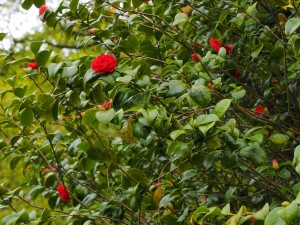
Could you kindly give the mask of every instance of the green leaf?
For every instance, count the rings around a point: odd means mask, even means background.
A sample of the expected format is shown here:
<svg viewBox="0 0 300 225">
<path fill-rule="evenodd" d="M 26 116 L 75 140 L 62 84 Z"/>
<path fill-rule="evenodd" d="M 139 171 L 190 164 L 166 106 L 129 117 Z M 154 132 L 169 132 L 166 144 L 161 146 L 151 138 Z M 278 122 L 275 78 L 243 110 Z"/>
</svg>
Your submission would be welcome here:
<svg viewBox="0 0 300 225">
<path fill-rule="evenodd" d="M 70 11 L 74 13 L 76 13 L 79 1 L 80 0 L 71 0 L 69 7 L 70 7 Z"/>
<path fill-rule="evenodd" d="M 265 44 L 261 43 L 255 46 L 253 51 L 251 53 L 251 57 L 256 58 L 258 57 L 260 53 L 264 46 L 264 45 Z"/>
<path fill-rule="evenodd" d="M 180 180 L 178 183 L 179 184 L 183 182 L 192 178 L 193 177 L 198 176 L 198 173 L 194 170 L 188 170 L 184 171 L 181 175 Z"/>
<path fill-rule="evenodd" d="M 4 217 L 2 220 L 1 225 L 17 225 L 22 224 L 28 221 L 29 220 L 29 216 L 28 213 L 25 212 L 25 209 L 22 209 L 21 211 L 17 213 L 15 212 L 9 215 Z"/>
<path fill-rule="evenodd" d="M 88 127 L 92 125 L 96 119 L 96 113 L 100 111 L 97 109 L 90 109 L 86 111 L 83 117 L 83 122 L 87 127 L 88 125 Z"/>
<path fill-rule="evenodd" d="M 126 75 L 123 77 L 118 77 L 116 80 L 116 81 L 121 82 L 125 84 L 129 84 L 129 82 L 134 78 L 130 75 Z"/>
<path fill-rule="evenodd" d="M 96 115 L 96 119 L 100 122 L 104 124 L 108 124 L 114 117 L 115 116 L 115 112 L 113 108 L 112 108 L 108 110 L 102 110 L 97 112 Z"/>
<path fill-rule="evenodd" d="M 57 73 L 61 67 L 62 65 L 62 63 L 50 63 L 48 67 L 48 71 L 49 75 L 51 78 L 55 78 Z"/>
<path fill-rule="evenodd" d="M 174 140 L 176 140 L 176 138 L 182 134 L 186 133 L 185 132 L 185 130 L 175 130 L 170 133 L 170 137 Z"/>
<path fill-rule="evenodd" d="M 38 97 L 38 101 L 39 107 L 43 110 L 44 110 L 48 109 L 51 104 L 54 100 L 54 99 L 51 95 L 45 94 L 40 94 Z"/>
<path fill-rule="evenodd" d="M 253 14 L 257 11 L 256 8 L 257 2 L 254 3 L 254 4 L 247 8 L 246 13 L 251 16 L 253 16 Z"/>
<path fill-rule="evenodd" d="M 138 86 L 142 87 L 145 87 L 149 85 L 150 84 L 150 80 L 149 76 L 145 75 L 144 75 L 140 77 L 136 80 L 135 84 L 136 83 Z"/>
<path fill-rule="evenodd" d="M 246 92 L 243 88 L 242 90 L 242 87 L 238 87 L 229 93 L 231 94 L 231 95 L 234 100 L 239 101 L 245 96 Z"/>
<path fill-rule="evenodd" d="M 278 208 L 274 208 L 267 216 L 265 220 L 264 225 L 287 225 L 285 221 L 278 215 L 278 211 L 282 209 L 284 207 L 276 207 Z"/>
<path fill-rule="evenodd" d="M 287 224 L 291 224 L 290 223 L 296 216 L 299 210 L 298 203 L 297 205 L 296 201 L 292 201 L 289 205 L 277 211 L 278 214 Z"/>
<path fill-rule="evenodd" d="M 263 208 L 253 214 L 253 217 L 259 220 L 265 220 L 265 219 L 269 213 L 269 205 L 270 204 L 266 203 Z"/>
<path fill-rule="evenodd" d="M 50 218 L 51 214 L 50 215 L 50 210 L 46 208 L 45 208 L 42 213 L 40 218 L 41 222 L 48 222 Z"/>
<path fill-rule="evenodd" d="M 32 43 L 31 41 L 30 48 L 31 50 L 34 55 L 37 55 L 39 51 L 41 46 L 42 46 L 43 42 L 39 41 L 33 41 Z"/>
<path fill-rule="evenodd" d="M 204 114 L 202 115 L 201 115 L 196 118 L 195 125 L 197 125 L 197 126 L 213 122 L 216 122 L 220 120 L 218 116 L 214 114 L 207 114 L 209 115 Z"/>
<path fill-rule="evenodd" d="M 230 204 L 229 203 L 227 204 L 222 208 L 221 213 L 224 215 L 232 215 L 230 208 Z"/>
<path fill-rule="evenodd" d="M 61 73 L 63 77 L 64 77 L 68 78 L 73 76 L 77 74 L 78 72 L 78 67 L 76 66 L 72 66 L 70 67 L 65 67 L 62 69 L 62 73 Z"/>
<path fill-rule="evenodd" d="M 220 119 L 221 118 L 224 116 L 228 109 L 232 100 L 230 99 L 224 99 L 220 101 L 216 104 L 216 105 L 213 111 L 213 113 L 217 115 Z"/>
<path fill-rule="evenodd" d="M 179 96 L 186 92 L 186 84 L 182 82 L 179 80 L 171 80 L 169 83 L 169 90 L 166 95 L 168 97 Z"/>
<path fill-rule="evenodd" d="M 56 120 L 58 119 L 59 103 L 60 102 L 58 98 L 54 103 L 53 101 L 53 105 L 51 113 L 53 119 Z"/>
<path fill-rule="evenodd" d="M 132 4 L 134 8 L 136 8 L 140 6 L 142 3 L 143 5 L 143 1 L 139 0 L 132 0 Z"/>
<path fill-rule="evenodd" d="M 83 79 L 84 88 L 86 89 L 87 82 L 88 83 L 92 81 L 98 77 L 99 76 L 94 70 L 90 69 L 85 73 L 85 74 L 83 78 Z"/>
<path fill-rule="evenodd" d="M 128 178 L 130 179 L 132 178 L 134 179 L 134 183 L 139 182 L 142 184 L 147 184 L 148 179 L 144 171 L 140 169 L 136 168 L 131 168 L 126 171 L 129 176 Z"/>
<path fill-rule="evenodd" d="M 179 13 L 175 16 L 174 21 L 172 25 L 174 26 L 184 22 L 187 20 L 188 20 L 188 18 L 187 14 L 183 13 Z"/>
<path fill-rule="evenodd" d="M 34 0 L 34 5 L 38 8 L 40 8 L 42 5 L 46 4 L 45 0 Z"/>
<path fill-rule="evenodd" d="M 5 33 L 0 33 L 0 41 L 1 41 L 5 38 L 7 34 Z"/>
<path fill-rule="evenodd" d="M 27 108 L 22 112 L 21 117 L 21 124 L 26 127 L 29 126 L 33 123 L 34 118 L 34 114 L 31 108 Z"/>
<path fill-rule="evenodd" d="M 289 139 L 286 135 L 282 134 L 274 134 L 268 139 L 274 143 L 278 145 L 285 144 L 289 143 L 288 142 L 288 138 Z"/>
<path fill-rule="evenodd" d="M 209 89 L 203 85 L 202 85 L 198 83 L 197 84 L 193 85 L 191 89 L 189 91 L 189 95 L 193 101 L 200 105 L 202 107 L 206 107 L 210 104 L 211 98 L 211 94 Z"/>
<path fill-rule="evenodd" d="M 30 8 L 31 8 L 32 4 L 33 4 L 33 0 L 24 0 L 24 2 L 22 4 L 22 8 L 23 8 L 27 10 Z"/>
<path fill-rule="evenodd" d="M 253 164 L 258 165 L 264 162 L 266 162 L 267 159 L 266 154 L 264 150 L 258 146 L 254 145 L 250 145 L 245 147 L 244 147 L 240 150 L 240 154 L 242 155 L 252 162 Z"/>
<path fill-rule="evenodd" d="M 139 49 L 139 42 L 138 38 L 134 35 L 129 35 L 124 41 L 124 46 L 125 46 L 127 51 L 135 52 L 136 51 Z"/>
<path fill-rule="evenodd" d="M 207 154 L 204 160 L 203 165 L 206 169 L 208 169 L 213 166 L 215 161 L 219 158 L 220 154 L 220 151 L 218 150 L 214 150 L 216 151 L 213 151 Z"/>
<path fill-rule="evenodd" d="M 39 66 L 45 66 L 51 54 L 51 51 L 47 50 L 44 50 L 40 52 L 36 55 L 36 60 Z"/>
<path fill-rule="evenodd" d="M 20 98 L 23 98 L 27 90 L 28 85 L 27 87 L 27 85 L 25 86 L 18 87 L 14 89 L 13 93 Z"/>
<path fill-rule="evenodd" d="M 285 27 L 285 34 L 288 36 L 286 37 L 290 37 L 297 29 L 300 25 L 300 17 L 294 17 L 290 19 L 286 22 Z"/>
</svg>

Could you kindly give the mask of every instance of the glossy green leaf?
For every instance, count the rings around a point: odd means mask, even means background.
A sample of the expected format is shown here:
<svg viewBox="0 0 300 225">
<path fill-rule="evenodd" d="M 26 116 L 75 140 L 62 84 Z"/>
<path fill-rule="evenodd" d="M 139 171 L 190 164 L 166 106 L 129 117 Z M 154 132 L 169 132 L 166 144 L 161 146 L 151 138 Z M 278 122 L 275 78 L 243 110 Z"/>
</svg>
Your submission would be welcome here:
<svg viewBox="0 0 300 225">
<path fill-rule="evenodd" d="M 266 203 L 263 208 L 253 214 L 253 217 L 259 220 L 265 220 L 265 219 L 269 213 L 270 207 L 269 209 L 269 205 L 270 204 Z"/>
<path fill-rule="evenodd" d="M 32 4 L 33 4 L 33 0 L 24 0 L 22 4 L 22 8 L 23 8 L 27 10 L 30 8 L 31 8 Z"/>
<path fill-rule="evenodd" d="M 287 144 L 288 140 L 288 137 L 286 135 L 282 134 L 273 134 L 269 139 L 275 144 L 279 145 L 283 144 Z"/>
<path fill-rule="evenodd" d="M 62 65 L 62 63 L 50 63 L 48 67 L 48 71 L 49 75 L 51 78 L 55 78 L 57 73 L 61 67 Z"/>
<path fill-rule="evenodd" d="M 219 117 L 220 118 L 222 118 L 224 116 L 228 109 L 230 105 L 231 101 L 231 99 L 224 99 L 220 101 L 216 104 L 216 105 L 213 111 L 213 113 Z"/>
<path fill-rule="evenodd" d="M 184 22 L 188 20 L 188 18 L 187 14 L 183 13 L 178 13 L 175 17 L 174 19 L 173 26 L 177 25 Z"/>
<path fill-rule="evenodd" d="M 265 220 L 264 225 L 287 225 L 285 221 L 279 216 L 278 211 L 282 209 L 284 207 L 276 207 L 278 208 L 274 208 L 267 216 Z"/>
<path fill-rule="evenodd" d="M 39 66 L 45 66 L 48 61 L 51 54 L 51 51 L 47 50 L 43 50 L 43 51 L 38 52 L 36 56 L 36 60 Z"/>
<path fill-rule="evenodd" d="M 246 11 L 248 15 L 253 16 L 253 14 L 257 11 L 256 8 L 257 2 L 255 2 L 255 3 L 247 8 Z"/>
<path fill-rule="evenodd" d="M 185 133 L 185 131 L 183 130 L 175 130 L 170 133 L 170 137 L 174 140 L 176 140 L 176 138 L 180 136 L 180 135 Z"/>
<path fill-rule="evenodd" d="M 211 94 L 209 89 L 203 85 L 196 83 L 198 84 L 193 85 L 191 89 L 189 91 L 189 95 L 191 98 L 191 99 L 202 107 L 206 107 L 210 104 L 211 98 Z"/>
<path fill-rule="evenodd" d="M 26 127 L 26 126 L 30 126 L 33 122 L 34 118 L 34 114 L 31 108 L 27 108 L 22 112 L 21 117 L 21 124 Z"/>
<path fill-rule="evenodd" d="M 31 50 L 34 55 L 37 55 L 39 51 L 41 46 L 42 46 L 43 42 L 39 41 L 33 41 L 32 43 L 31 41 L 30 48 Z"/>
<path fill-rule="evenodd" d="M 0 33 L 0 41 L 1 41 L 5 38 L 7 34 L 5 33 Z"/>
<path fill-rule="evenodd" d="M 258 57 L 260 53 L 264 46 L 264 45 L 265 44 L 261 43 L 257 45 L 256 45 L 254 49 L 251 53 L 251 57 L 256 58 Z"/>
<path fill-rule="evenodd" d="M 179 96 L 186 92 L 187 88 L 186 89 L 186 84 L 185 84 L 182 82 L 178 80 L 171 80 L 169 83 L 169 89 L 166 95 L 168 96 L 166 97 Z"/>
<path fill-rule="evenodd" d="M 108 110 L 102 110 L 97 112 L 96 115 L 96 119 L 100 122 L 104 124 L 108 124 L 114 117 L 115 116 L 115 112 L 113 108 L 112 108 Z"/>
<path fill-rule="evenodd" d="M 70 11 L 74 13 L 77 11 L 77 7 L 78 7 L 79 0 L 71 0 L 69 7 L 70 7 Z"/>
<path fill-rule="evenodd" d="M 286 22 L 285 27 L 285 34 L 289 37 L 295 32 L 300 25 L 300 17 L 294 17 L 292 18 L 291 18 Z"/>
</svg>

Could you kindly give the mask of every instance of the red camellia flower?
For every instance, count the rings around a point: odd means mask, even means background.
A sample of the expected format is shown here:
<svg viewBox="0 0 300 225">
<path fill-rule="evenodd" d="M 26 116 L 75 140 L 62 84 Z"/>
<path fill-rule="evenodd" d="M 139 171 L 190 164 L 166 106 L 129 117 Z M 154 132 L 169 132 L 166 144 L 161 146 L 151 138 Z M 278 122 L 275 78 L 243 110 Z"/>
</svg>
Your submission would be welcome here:
<svg viewBox="0 0 300 225">
<path fill-rule="evenodd" d="M 111 107 L 112 103 L 112 99 L 108 99 L 110 100 L 102 105 L 98 105 L 98 108 L 105 109 L 109 109 Z"/>
<path fill-rule="evenodd" d="M 39 16 L 40 16 L 49 8 L 45 5 L 42 5 L 39 9 Z"/>
<path fill-rule="evenodd" d="M 199 56 L 196 54 L 192 54 L 191 57 L 193 60 L 193 61 L 198 62 L 199 62 Z"/>
<path fill-rule="evenodd" d="M 209 41 L 211 45 L 211 46 L 214 50 L 218 52 L 222 46 L 223 47 L 226 49 L 226 54 L 228 55 L 232 52 L 232 48 L 235 46 L 232 44 L 222 45 L 221 41 L 219 40 L 213 39 L 215 38 L 210 38 Z"/>
<path fill-rule="evenodd" d="M 221 41 L 219 40 L 213 39 L 215 38 L 210 38 L 209 41 L 211 45 L 211 46 L 214 50 L 218 52 L 222 46 L 221 45 Z"/>
<path fill-rule="evenodd" d="M 263 106 L 259 105 L 257 106 L 256 107 L 255 112 L 260 115 L 261 115 L 265 113 L 265 110 Z"/>
<path fill-rule="evenodd" d="M 253 224 L 256 220 L 256 218 L 252 217 L 251 216 L 250 220 Z"/>
<path fill-rule="evenodd" d="M 98 56 L 92 61 L 91 67 L 94 71 L 100 74 L 104 74 L 109 72 L 113 72 L 114 71 L 117 64 L 117 60 L 115 58 L 112 54 L 102 54 Z"/>
<path fill-rule="evenodd" d="M 272 162 L 272 167 L 277 170 L 278 168 L 279 170 L 279 165 L 277 160 L 275 159 L 273 159 Z"/>
<path fill-rule="evenodd" d="M 61 183 L 59 183 L 57 187 L 57 190 L 60 198 L 65 202 L 66 202 L 70 199 L 69 198 L 68 188 Z"/>
<path fill-rule="evenodd" d="M 32 63 L 28 63 L 27 66 L 29 68 L 34 69 L 38 69 L 39 66 L 37 62 L 30 62 Z"/>
</svg>

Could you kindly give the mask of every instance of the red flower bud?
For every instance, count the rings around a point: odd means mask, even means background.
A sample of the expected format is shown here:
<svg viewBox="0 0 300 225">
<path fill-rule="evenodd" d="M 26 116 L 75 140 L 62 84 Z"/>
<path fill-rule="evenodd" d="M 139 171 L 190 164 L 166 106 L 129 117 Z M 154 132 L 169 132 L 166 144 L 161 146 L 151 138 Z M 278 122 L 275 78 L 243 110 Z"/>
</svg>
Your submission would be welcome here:
<svg viewBox="0 0 300 225">
<path fill-rule="evenodd" d="M 252 217 L 251 216 L 250 220 L 253 224 L 256 220 L 256 218 Z"/>
<path fill-rule="evenodd" d="M 193 60 L 193 61 L 198 62 L 200 61 L 201 56 L 197 54 L 192 54 L 191 57 Z"/>
<path fill-rule="evenodd" d="M 112 54 L 102 54 L 98 56 L 92 61 L 91 67 L 94 71 L 102 75 L 103 74 L 114 71 L 117 64 L 117 60 L 115 58 Z"/>
<path fill-rule="evenodd" d="M 272 166 L 275 170 L 279 169 L 279 165 L 277 160 L 275 159 L 273 159 L 272 162 Z"/>
<path fill-rule="evenodd" d="M 196 42 L 195 41 L 193 45 L 195 48 L 199 48 L 201 46 Z"/>
<path fill-rule="evenodd" d="M 44 13 L 48 8 L 46 5 L 42 5 L 39 9 L 39 16 L 43 15 Z"/>
<path fill-rule="evenodd" d="M 256 107 L 255 112 L 260 115 L 261 115 L 265 113 L 265 110 L 263 106 L 259 105 L 257 106 Z"/>
<path fill-rule="evenodd" d="M 32 63 L 28 63 L 27 66 L 29 68 L 34 69 L 38 69 L 39 66 L 37 62 L 30 62 Z"/>
<path fill-rule="evenodd" d="M 94 35 L 98 34 L 99 30 L 100 29 L 94 28 L 92 28 L 88 30 L 88 34 L 90 35 Z"/>
<path fill-rule="evenodd" d="M 68 202 L 69 201 L 69 197 L 68 188 L 61 183 L 59 183 L 57 187 L 57 189 L 59 196 L 64 202 Z"/>
</svg>

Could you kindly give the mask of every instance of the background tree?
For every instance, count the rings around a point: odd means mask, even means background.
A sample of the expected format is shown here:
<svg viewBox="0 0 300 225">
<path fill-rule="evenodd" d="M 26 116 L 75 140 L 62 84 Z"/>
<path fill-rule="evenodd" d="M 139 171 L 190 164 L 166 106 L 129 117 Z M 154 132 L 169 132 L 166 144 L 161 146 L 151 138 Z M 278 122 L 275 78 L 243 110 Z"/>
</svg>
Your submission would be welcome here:
<svg viewBox="0 0 300 225">
<path fill-rule="evenodd" d="M 43 0 L 24 0 L 22 8 L 38 7 L 40 18 L 55 39 L 35 36 L 23 40 L 23 45 L 29 47 L 26 57 L 16 54 L 2 56 L 8 88 L 1 93 L 1 131 L 4 137 L 1 143 L 2 157 L 10 156 L 12 169 L 22 167 L 26 182 L 15 190 L 9 190 L 5 183 L 1 185 L 2 206 L 9 206 L 14 212 L 2 219 L 2 224 L 36 223 L 41 224 L 57 223 L 78 224 L 271 224 L 297 224 L 299 219 L 299 163 L 300 159 L 299 134 L 299 102 L 298 73 L 299 35 L 297 30 L 300 25 L 298 2 L 240 1 L 171 1 L 158 0 L 150 1 L 128 0 L 81 2 L 77 0 L 63 2 L 55 9 L 48 7 Z M 14 206 L 17 199 L 22 200 L 36 211 L 17 210 Z M 31 199 L 41 196 L 48 200 L 48 206 L 33 204 Z M 56 34 L 65 35 L 66 39 L 57 38 Z"/>
</svg>

